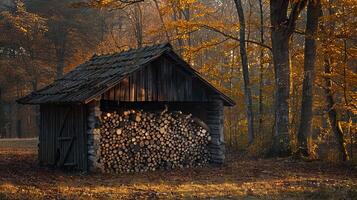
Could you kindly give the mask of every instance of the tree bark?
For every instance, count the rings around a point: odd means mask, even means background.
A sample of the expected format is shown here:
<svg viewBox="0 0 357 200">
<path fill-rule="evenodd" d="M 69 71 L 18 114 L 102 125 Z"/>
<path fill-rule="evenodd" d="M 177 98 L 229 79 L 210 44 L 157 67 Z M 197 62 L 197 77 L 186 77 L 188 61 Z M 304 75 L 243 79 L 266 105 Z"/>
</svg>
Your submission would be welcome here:
<svg viewBox="0 0 357 200">
<path fill-rule="evenodd" d="M 62 77 L 64 71 L 65 61 L 65 57 L 67 38 L 67 33 L 62 33 L 64 34 L 59 33 L 54 39 L 55 48 L 56 54 L 57 63 L 56 64 L 56 77 L 57 79 L 61 77 Z"/>
<path fill-rule="evenodd" d="M 59 52 L 57 54 L 57 58 L 56 73 L 56 78 L 58 78 L 62 77 L 64 70 L 64 64 L 65 66 L 64 62 L 65 58 L 64 60 L 64 53 L 62 53 L 62 50 L 58 50 Z"/>
<path fill-rule="evenodd" d="M 245 36 L 245 22 L 243 9 L 241 0 L 235 0 L 235 3 L 239 18 L 240 28 L 240 53 L 242 65 L 243 72 L 244 86 L 244 96 L 245 100 L 247 117 L 248 121 L 248 140 L 249 144 L 253 142 L 254 138 L 254 120 L 252 103 L 252 99 L 250 85 L 249 74 L 248 61 L 246 49 Z"/>
<path fill-rule="evenodd" d="M 292 2 L 292 8 L 288 18 L 287 16 L 289 4 L 290 1 L 282 0 L 272 0 L 270 3 L 270 14 L 272 30 L 271 34 L 273 58 L 275 77 L 275 115 L 274 136 L 271 154 L 278 156 L 285 156 L 290 155 L 291 151 L 290 145 L 289 124 L 289 109 L 290 83 L 290 71 L 289 48 L 289 42 L 291 35 L 295 29 L 295 24 L 299 14 L 305 6 L 306 2 L 305 0 L 296 1 Z"/>
<path fill-rule="evenodd" d="M 344 137 L 343 132 L 339 124 L 337 116 L 337 111 L 335 107 L 335 103 L 333 98 L 332 87 L 332 82 L 331 78 L 332 72 L 332 68 L 330 64 L 329 58 L 325 58 L 324 64 L 325 72 L 325 84 L 326 82 L 325 93 L 327 102 L 328 116 L 332 131 L 334 134 L 336 138 L 338 144 L 338 148 L 340 152 L 342 155 L 342 161 L 346 161 L 348 156 L 346 146 L 345 148 L 344 141 Z"/>
<path fill-rule="evenodd" d="M 134 12 L 135 24 L 134 23 L 135 29 L 135 33 L 137 45 L 137 48 L 141 48 L 143 45 L 143 38 L 142 21 L 142 11 L 140 6 L 139 3 L 136 3 L 134 8 Z"/>
<path fill-rule="evenodd" d="M 326 100 L 327 101 L 328 119 L 331 126 L 332 131 L 337 141 L 338 146 L 338 150 L 339 150 L 342 156 L 342 161 L 346 161 L 348 157 L 347 149 L 346 148 L 344 144 L 344 135 L 342 130 L 340 126 L 339 126 L 337 109 L 335 107 L 335 102 L 333 97 L 332 84 L 333 83 L 331 79 L 332 73 L 331 59 L 328 54 L 329 53 L 325 53 L 324 58 L 324 70 L 325 74 L 324 78 L 326 86 L 324 88 Z M 335 24 L 336 23 L 332 22 L 327 24 L 328 29 L 333 33 L 335 28 Z M 329 9 L 329 14 L 333 16 L 336 12 L 331 6 Z M 329 43 L 328 39 L 323 39 L 323 42 L 326 50 L 328 47 L 328 43 Z"/>
<path fill-rule="evenodd" d="M 182 13 L 186 22 L 189 22 L 191 18 L 191 14 L 189 5 L 187 5 L 182 11 Z M 188 47 L 191 47 L 192 43 L 191 39 L 191 35 L 190 31 L 187 31 L 187 43 Z"/>
<path fill-rule="evenodd" d="M 271 34 L 273 54 L 273 62 L 274 64 L 276 92 L 275 93 L 275 121 L 273 145 L 272 149 L 272 153 L 276 155 L 283 155 L 290 154 L 290 141 L 288 125 L 289 123 L 289 103 L 290 81 L 289 54 L 289 35 L 286 34 L 286 29 L 282 24 L 286 23 L 286 15 L 289 2 L 287 1 L 270 1 L 272 33 Z"/>
<path fill-rule="evenodd" d="M 264 61 L 263 63 L 264 55 L 264 50 L 262 47 L 260 50 L 260 58 L 259 77 L 259 115 L 259 129 L 258 127 L 260 134 L 263 130 L 263 88 L 263 79 Z M 263 9 L 263 4 L 262 0 L 259 0 L 260 18 L 260 41 L 263 45 L 265 43 L 264 36 L 264 28 Z"/>
<path fill-rule="evenodd" d="M 300 155 L 307 156 L 309 155 L 308 147 L 307 143 L 307 139 L 311 134 L 312 127 L 313 109 L 313 87 L 315 72 L 314 72 L 316 56 L 316 41 L 315 39 L 318 27 L 318 22 L 321 15 L 321 5 L 320 0 L 314 1 L 310 0 L 308 4 L 307 11 L 307 18 L 305 36 L 304 62 L 304 73 L 302 94 L 301 113 L 300 123 L 298 133 L 298 137 L 299 151 Z"/>
<path fill-rule="evenodd" d="M 173 3 L 172 6 L 173 11 L 172 15 L 172 19 L 173 21 L 177 21 L 181 19 L 181 17 L 177 15 L 181 14 L 180 13 L 178 10 L 178 5 L 177 5 Z M 184 43 L 183 39 L 180 37 L 178 37 L 177 40 L 178 49 L 178 53 L 182 56 Z M 178 36 L 182 33 L 181 32 L 178 27 L 175 27 L 175 31 L 177 37 Z"/>
<path fill-rule="evenodd" d="M 161 13 L 159 5 L 157 1 L 158 0 L 153 0 L 155 4 L 155 6 L 159 15 L 162 26 L 162 28 L 165 33 L 166 38 L 167 42 L 169 42 L 170 44 L 171 40 L 170 42 L 170 37 L 166 27 L 165 24 L 162 13 Z"/>
</svg>

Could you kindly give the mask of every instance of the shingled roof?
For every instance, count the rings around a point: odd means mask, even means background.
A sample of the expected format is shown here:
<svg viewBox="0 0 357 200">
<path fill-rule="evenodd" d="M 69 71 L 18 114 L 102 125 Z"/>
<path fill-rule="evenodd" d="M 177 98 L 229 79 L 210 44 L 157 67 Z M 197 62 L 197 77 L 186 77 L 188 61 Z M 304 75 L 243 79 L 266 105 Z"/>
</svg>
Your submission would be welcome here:
<svg viewBox="0 0 357 200">
<path fill-rule="evenodd" d="M 235 105 L 234 101 L 215 88 L 207 81 L 203 78 L 174 52 L 171 45 L 167 43 L 163 44 L 159 44 L 112 54 L 102 55 L 94 55 L 91 59 L 80 65 L 62 77 L 56 80 L 51 84 L 16 101 L 19 103 L 24 104 L 37 104 L 60 103 L 87 103 L 97 96 L 103 93 L 118 84 L 121 80 L 141 67 L 153 61 L 164 54 L 169 54 L 175 58 L 182 65 L 186 67 L 213 90 L 221 96 L 225 103 L 225 105 Z"/>
</svg>

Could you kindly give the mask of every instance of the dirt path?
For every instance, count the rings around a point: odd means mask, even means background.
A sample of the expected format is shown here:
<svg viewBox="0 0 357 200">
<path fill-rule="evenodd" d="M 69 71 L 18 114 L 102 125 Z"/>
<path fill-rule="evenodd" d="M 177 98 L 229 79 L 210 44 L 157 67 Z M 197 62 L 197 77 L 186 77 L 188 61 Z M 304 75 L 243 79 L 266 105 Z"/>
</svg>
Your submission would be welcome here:
<svg viewBox="0 0 357 200">
<path fill-rule="evenodd" d="M 211 168 L 189 169 L 139 174 L 116 175 L 95 173 L 86 175 L 78 173 L 68 173 L 39 167 L 36 163 L 36 148 L 8 148 L 0 147 L 0 199 L 123 199 L 357 199 L 357 170 L 346 166 L 333 166 L 318 162 L 305 163 L 281 159 L 248 160 L 237 156 L 229 158 L 227 165 L 220 168 Z"/>
</svg>

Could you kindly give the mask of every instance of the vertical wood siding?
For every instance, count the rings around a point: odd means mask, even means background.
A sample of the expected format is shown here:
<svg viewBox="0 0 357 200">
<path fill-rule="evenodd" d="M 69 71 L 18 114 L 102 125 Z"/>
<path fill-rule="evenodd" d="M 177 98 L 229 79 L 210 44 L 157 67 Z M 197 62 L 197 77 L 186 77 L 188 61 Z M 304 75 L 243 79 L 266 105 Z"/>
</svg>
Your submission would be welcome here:
<svg viewBox="0 0 357 200">
<path fill-rule="evenodd" d="M 70 167 L 82 170 L 87 170 L 87 156 L 86 113 L 86 107 L 82 105 L 41 105 L 40 109 L 41 111 L 41 126 L 39 138 L 39 163 L 43 165 L 47 165 L 65 167 Z"/>
<path fill-rule="evenodd" d="M 153 62 L 125 78 L 117 85 L 103 94 L 101 99 L 116 101 L 128 101 L 132 102 L 137 101 L 171 101 L 190 102 L 194 101 L 199 102 L 205 102 L 209 101 L 208 97 L 212 91 L 205 85 L 191 74 L 187 72 L 181 67 L 175 65 L 175 63 L 167 58 L 164 57 Z"/>
</svg>

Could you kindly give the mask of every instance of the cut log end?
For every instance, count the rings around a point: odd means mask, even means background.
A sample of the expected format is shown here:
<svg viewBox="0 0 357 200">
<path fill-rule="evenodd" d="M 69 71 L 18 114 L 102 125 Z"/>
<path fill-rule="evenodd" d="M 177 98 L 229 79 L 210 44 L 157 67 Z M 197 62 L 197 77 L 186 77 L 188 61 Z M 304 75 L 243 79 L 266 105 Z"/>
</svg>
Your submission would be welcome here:
<svg viewBox="0 0 357 200">
<path fill-rule="evenodd" d="M 152 113 L 135 110 L 129 110 L 123 112 L 120 116 L 117 112 L 109 113 L 104 113 L 101 129 L 100 148 L 100 161 L 106 172 L 114 172 L 118 173 L 137 172 L 153 171 L 161 169 L 168 169 L 201 166 L 207 164 L 210 158 L 208 148 L 208 144 L 211 139 L 208 129 L 202 126 L 202 121 L 192 120 L 191 114 L 186 115 L 181 112 L 175 112 L 171 113 L 166 110 L 160 113 Z"/>
</svg>

